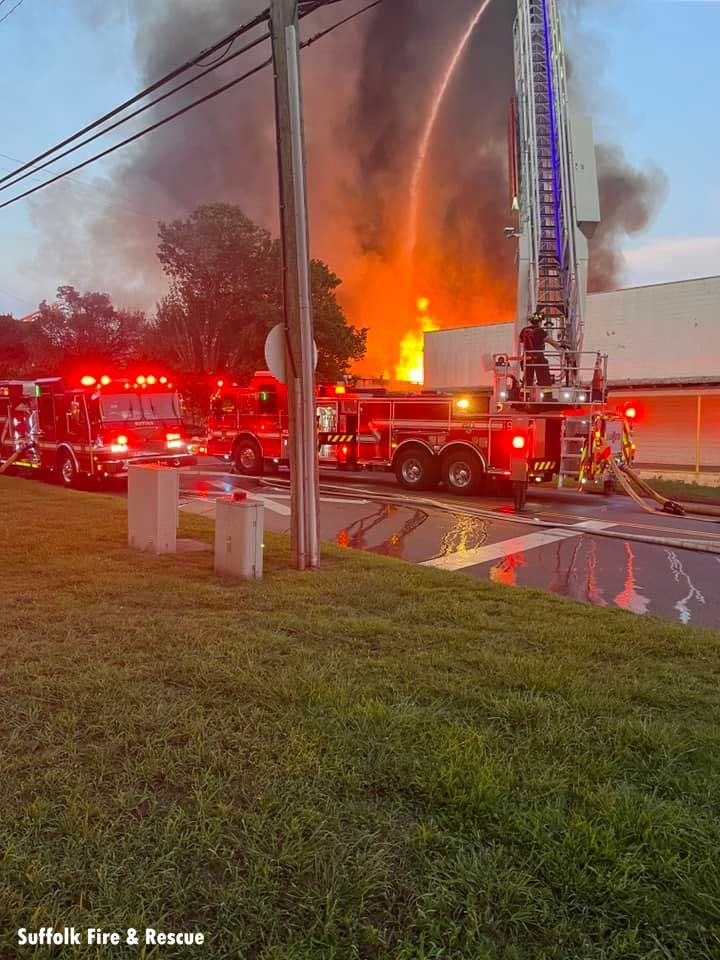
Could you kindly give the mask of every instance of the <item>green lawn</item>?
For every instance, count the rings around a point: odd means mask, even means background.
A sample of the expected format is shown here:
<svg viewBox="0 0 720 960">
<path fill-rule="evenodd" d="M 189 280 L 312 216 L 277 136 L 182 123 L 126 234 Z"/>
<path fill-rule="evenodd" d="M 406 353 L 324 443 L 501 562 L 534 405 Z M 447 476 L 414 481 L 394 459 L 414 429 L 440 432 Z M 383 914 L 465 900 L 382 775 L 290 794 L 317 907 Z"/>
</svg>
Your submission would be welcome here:
<svg viewBox="0 0 720 960">
<path fill-rule="evenodd" d="M 650 486 L 663 496 L 680 500 L 712 501 L 720 506 L 720 487 L 703 485 L 692 481 L 667 480 L 659 477 L 647 477 L 643 477 Z"/>
<path fill-rule="evenodd" d="M 503 587 L 328 546 L 321 574 L 305 577 L 287 571 L 286 541 L 268 535 L 266 580 L 259 584 L 234 584 L 214 578 L 210 552 L 157 559 L 127 550 L 124 501 L 0 477 L 0 528 L 4 531 L 0 578 L 0 957 L 139 957 L 139 948 L 18 950 L 15 930 L 40 925 L 204 931 L 207 947 L 150 949 L 143 956 L 270 960 L 465 960 L 539 958 L 602 960 L 717 958 L 720 954 L 720 634 L 580 605 L 551 595 Z M 206 521 L 184 517 L 183 535 L 209 539 L 213 531 Z"/>
</svg>

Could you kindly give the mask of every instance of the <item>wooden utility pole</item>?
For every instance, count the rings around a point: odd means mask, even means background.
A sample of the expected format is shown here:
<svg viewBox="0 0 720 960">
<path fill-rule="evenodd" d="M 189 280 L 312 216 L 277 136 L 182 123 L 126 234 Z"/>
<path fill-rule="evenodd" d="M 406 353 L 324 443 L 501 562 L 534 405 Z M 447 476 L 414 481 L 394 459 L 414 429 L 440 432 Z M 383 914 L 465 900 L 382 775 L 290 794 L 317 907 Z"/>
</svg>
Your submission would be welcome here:
<svg viewBox="0 0 720 960">
<path fill-rule="evenodd" d="M 273 50 L 278 155 L 286 346 L 286 380 L 288 391 L 290 465 L 291 473 L 291 546 L 294 567 L 300 570 L 317 569 L 319 565 L 319 481 L 315 389 L 315 363 L 311 301 L 304 135 L 299 65 L 299 42 L 297 0 L 271 0 L 271 26 Z"/>
</svg>

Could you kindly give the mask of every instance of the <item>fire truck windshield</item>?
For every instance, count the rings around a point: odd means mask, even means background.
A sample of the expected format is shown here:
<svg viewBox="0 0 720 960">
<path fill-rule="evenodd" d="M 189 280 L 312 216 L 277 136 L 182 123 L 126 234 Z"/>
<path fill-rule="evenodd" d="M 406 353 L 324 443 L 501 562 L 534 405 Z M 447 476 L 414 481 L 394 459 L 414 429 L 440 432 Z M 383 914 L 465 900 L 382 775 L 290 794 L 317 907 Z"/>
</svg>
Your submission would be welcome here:
<svg viewBox="0 0 720 960">
<path fill-rule="evenodd" d="M 180 420 L 180 415 L 176 403 L 175 395 L 168 393 L 145 393 L 141 394 L 133 392 L 120 394 L 103 394 L 100 398 L 100 407 L 102 419 L 107 422 L 118 421 L 143 420 Z"/>
</svg>

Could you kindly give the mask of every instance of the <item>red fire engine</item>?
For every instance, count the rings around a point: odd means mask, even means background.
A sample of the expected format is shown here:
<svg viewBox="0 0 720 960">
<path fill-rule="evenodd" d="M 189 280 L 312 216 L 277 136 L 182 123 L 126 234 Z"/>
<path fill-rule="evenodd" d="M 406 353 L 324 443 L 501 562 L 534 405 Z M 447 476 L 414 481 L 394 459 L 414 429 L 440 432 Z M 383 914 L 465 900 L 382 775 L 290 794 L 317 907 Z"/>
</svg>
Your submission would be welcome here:
<svg viewBox="0 0 720 960">
<path fill-rule="evenodd" d="M 346 469 L 392 470 L 403 487 L 419 490 L 431 488 L 441 481 L 450 492 L 466 496 L 477 492 L 485 480 L 494 478 L 507 481 L 519 479 L 518 460 L 524 465 L 523 480 L 543 482 L 560 472 L 563 440 L 567 414 L 560 404 L 533 413 L 531 404 L 524 413 L 514 408 L 498 411 L 488 391 L 457 393 L 396 393 L 383 391 L 357 392 L 335 385 L 316 390 L 320 464 Z M 288 462 L 287 388 L 268 373 L 257 373 L 247 387 L 225 385 L 221 380 L 212 399 L 207 435 L 207 453 L 232 463 L 237 472 L 247 475 L 260 475 Z M 583 435 L 602 428 L 596 414 L 588 408 Z M 574 407 L 574 418 L 580 419 L 583 410 Z"/>
<path fill-rule="evenodd" d="M 126 475 L 130 463 L 165 463 L 175 466 L 188 465 L 197 461 L 189 451 L 181 416 L 179 396 L 166 376 L 149 375 L 130 379 L 84 376 L 75 385 L 60 378 L 47 378 L 28 381 L 0 381 L 0 463 L 56 475 L 63 485 L 70 486 L 81 477 L 105 478 Z"/>
</svg>

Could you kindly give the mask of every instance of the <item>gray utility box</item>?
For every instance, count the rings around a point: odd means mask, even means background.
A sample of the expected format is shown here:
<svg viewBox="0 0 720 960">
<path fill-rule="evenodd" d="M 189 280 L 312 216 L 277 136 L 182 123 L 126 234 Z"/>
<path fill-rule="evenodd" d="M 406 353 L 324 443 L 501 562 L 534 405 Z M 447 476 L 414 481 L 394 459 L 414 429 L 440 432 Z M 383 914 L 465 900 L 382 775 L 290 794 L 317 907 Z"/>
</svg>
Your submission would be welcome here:
<svg viewBox="0 0 720 960">
<path fill-rule="evenodd" d="M 214 567 L 217 574 L 244 579 L 261 579 L 263 574 L 264 507 L 261 502 L 237 494 L 233 497 L 216 499 L 216 510 Z"/>
<path fill-rule="evenodd" d="M 128 542 L 131 547 L 156 554 L 175 553 L 178 521 L 179 489 L 179 469 L 149 463 L 149 465 L 130 465 L 128 473 Z"/>
</svg>

